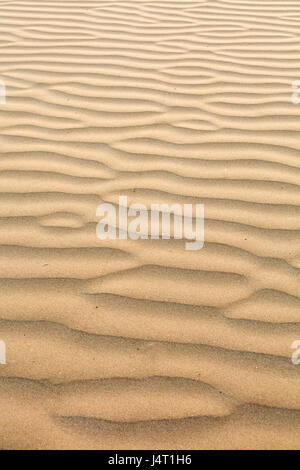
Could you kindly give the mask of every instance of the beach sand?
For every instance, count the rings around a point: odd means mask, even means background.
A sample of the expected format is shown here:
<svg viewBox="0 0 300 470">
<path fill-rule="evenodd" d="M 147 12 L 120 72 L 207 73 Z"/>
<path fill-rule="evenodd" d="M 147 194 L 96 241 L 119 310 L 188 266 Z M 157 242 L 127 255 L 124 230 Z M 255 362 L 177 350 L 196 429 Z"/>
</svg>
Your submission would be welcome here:
<svg viewBox="0 0 300 470">
<path fill-rule="evenodd" d="M 292 363 L 293 343 L 300 338 L 300 104 L 291 83 L 300 79 L 300 3 L 295 0 L 114 1 L 94 0 L 0 0 L 0 80 L 6 90 L 0 106 L 0 339 L 6 347 L 6 364 L 0 364 L 0 449 L 300 449 L 300 364 Z M 205 241 L 202 250 L 186 251 L 184 240 L 100 239 L 96 237 L 97 208 L 102 202 L 117 204 L 119 195 L 127 196 L 128 204 L 205 204 Z"/>
</svg>

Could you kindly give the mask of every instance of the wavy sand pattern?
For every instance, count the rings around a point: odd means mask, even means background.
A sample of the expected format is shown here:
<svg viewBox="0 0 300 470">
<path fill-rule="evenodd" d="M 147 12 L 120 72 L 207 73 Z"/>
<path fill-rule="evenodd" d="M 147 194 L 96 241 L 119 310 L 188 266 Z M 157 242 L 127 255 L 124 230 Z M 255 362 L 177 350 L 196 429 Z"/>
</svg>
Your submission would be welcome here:
<svg viewBox="0 0 300 470">
<path fill-rule="evenodd" d="M 277 449 L 300 449 L 300 367 L 291 362 L 291 344 L 300 337 L 300 105 L 292 104 L 292 82 L 300 78 L 300 3 L 295 0 L 205 0 L 201 1 L 129 0 L 35 0 L 1 1 L 0 6 L 0 78 L 6 85 L 6 104 L 0 105 L 0 339 L 6 342 L 8 363 L 0 365 L 1 449 L 146 449 Z M 183 240 L 99 240 L 96 236 L 96 207 L 104 201 L 116 204 L 120 195 L 126 195 L 129 203 L 205 203 L 205 247 L 199 251 L 185 251 Z"/>
</svg>

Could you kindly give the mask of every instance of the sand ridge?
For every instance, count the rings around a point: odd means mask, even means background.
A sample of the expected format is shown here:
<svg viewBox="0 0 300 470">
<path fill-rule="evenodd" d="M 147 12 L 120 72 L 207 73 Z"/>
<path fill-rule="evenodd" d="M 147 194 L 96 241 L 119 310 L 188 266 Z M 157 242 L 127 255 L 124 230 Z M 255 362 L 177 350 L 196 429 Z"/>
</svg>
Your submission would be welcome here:
<svg viewBox="0 0 300 470">
<path fill-rule="evenodd" d="M 292 83 L 300 77 L 300 3 L 287 0 L 124 0 L 19 0 L 10 2 L 0 0 L 0 78 L 6 85 L 6 103 L 0 105 L 0 340 L 5 340 L 7 364 L 0 364 L 0 449 L 300 449 L 300 365 L 292 364 L 292 343 L 300 337 L 300 106 L 292 103 Z M 117 205 L 120 194 L 127 197 L 128 204 L 205 204 L 205 246 L 197 252 L 184 251 L 184 240 L 99 240 L 96 235 L 98 205 L 105 202 Z"/>
</svg>

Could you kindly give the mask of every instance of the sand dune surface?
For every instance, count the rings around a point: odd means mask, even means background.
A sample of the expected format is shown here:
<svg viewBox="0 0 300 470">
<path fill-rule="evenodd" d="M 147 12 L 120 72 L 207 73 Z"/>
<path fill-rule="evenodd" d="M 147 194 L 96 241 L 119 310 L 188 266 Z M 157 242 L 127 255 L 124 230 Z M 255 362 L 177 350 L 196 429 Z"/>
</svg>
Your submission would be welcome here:
<svg viewBox="0 0 300 470">
<path fill-rule="evenodd" d="M 300 99 L 294 82 L 300 79 L 300 3 L 295 0 L 46 0 L 0 0 L 0 94 L 0 332 L 0 341 L 6 352 L 0 367 L 0 449 L 300 449 L 300 364 L 291 360 L 300 334 Z M 149 210 L 152 204 L 192 204 L 195 223 L 195 204 L 205 204 L 205 238 L 202 250 L 185 250 L 185 240 L 176 238 L 140 239 L 98 239 L 96 207 L 109 202 L 120 215 L 119 196 L 126 196 L 128 205 L 141 204 Z"/>
</svg>

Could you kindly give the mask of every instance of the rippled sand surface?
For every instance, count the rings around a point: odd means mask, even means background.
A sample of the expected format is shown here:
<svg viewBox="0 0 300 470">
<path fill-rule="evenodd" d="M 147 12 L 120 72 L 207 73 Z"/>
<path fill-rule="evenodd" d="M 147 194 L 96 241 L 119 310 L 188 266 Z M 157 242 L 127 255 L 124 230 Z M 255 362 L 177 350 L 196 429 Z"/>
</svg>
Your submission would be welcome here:
<svg viewBox="0 0 300 470">
<path fill-rule="evenodd" d="M 0 105 L 0 339 L 6 343 L 6 364 L 0 364 L 0 448 L 7 449 L 300 449 L 300 365 L 292 364 L 292 343 L 300 338 L 300 105 L 292 104 L 292 82 L 300 79 L 300 4 L 297 0 L 116 1 L 92 0 L 1 1 L 0 6 L 0 78 L 6 86 L 6 103 Z M 128 204 L 177 203 L 205 203 L 205 246 L 199 251 L 185 251 L 183 240 L 99 240 L 96 235 L 96 207 L 103 202 L 117 204 L 119 195 L 127 196 Z"/>
</svg>

